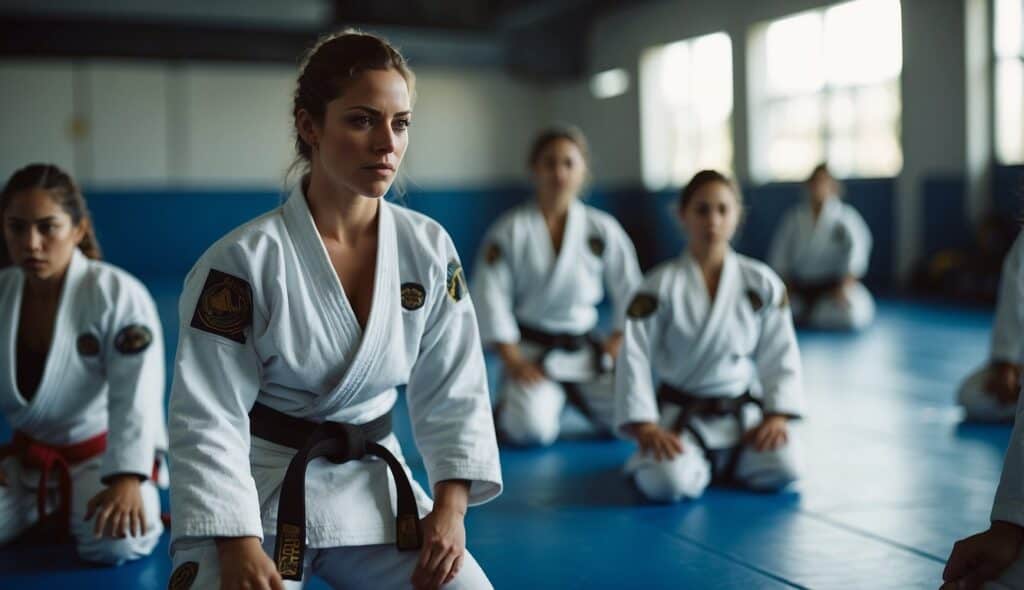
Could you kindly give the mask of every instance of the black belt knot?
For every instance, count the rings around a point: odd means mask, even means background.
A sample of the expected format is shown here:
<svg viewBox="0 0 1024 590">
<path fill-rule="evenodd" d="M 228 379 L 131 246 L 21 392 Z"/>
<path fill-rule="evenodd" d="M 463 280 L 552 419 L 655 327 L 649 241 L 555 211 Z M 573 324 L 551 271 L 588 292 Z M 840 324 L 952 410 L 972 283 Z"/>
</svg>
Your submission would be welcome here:
<svg viewBox="0 0 1024 590">
<path fill-rule="evenodd" d="M 390 412 L 368 423 L 360 425 L 325 421 L 318 423 L 290 416 L 257 402 L 249 413 L 251 435 L 298 450 L 289 463 L 281 490 L 278 509 L 274 558 L 279 572 L 284 579 L 301 580 L 304 566 L 306 516 L 305 497 L 305 477 L 307 465 L 316 458 L 324 458 L 336 464 L 363 459 L 367 456 L 375 456 L 385 461 L 395 482 L 397 491 L 396 544 L 399 550 L 417 550 L 423 545 L 416 499 L 409 480 L 402 465 L 392 453 L 378 442 L 391 434 L 392 424 Z"/>
</svg>

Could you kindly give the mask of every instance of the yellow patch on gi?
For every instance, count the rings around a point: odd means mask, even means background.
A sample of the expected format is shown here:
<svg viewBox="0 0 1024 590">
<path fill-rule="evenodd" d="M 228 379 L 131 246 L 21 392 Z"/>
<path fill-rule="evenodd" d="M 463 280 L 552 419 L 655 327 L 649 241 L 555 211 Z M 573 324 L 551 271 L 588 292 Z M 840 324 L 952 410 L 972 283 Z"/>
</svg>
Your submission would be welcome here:
<svg viewBox="0 0 1024 590">
<path fill-rule="evenodd" d="M 128 355 L 132 355 L 140 353 L 147 349 L 152 342 L 152 332 L 145 326 L 137 324 L 126 326 L 126 327 L 119 331 L 115 339 L 115 349 L 122 354 Z"/>
<path fill-rule="evenodd" d="M 423 286 L 417 283 L 405 283 L 401 285 L 401 303 L 403 308 L 411 311 L 421 308 L 425 302 L 425 290 Z"/>
<path fill-rule="evenodd" d="M 651 294 L 641 293 L 635 296 L 627 309 L 627 317 L 634 319 L 641 319 L 652 315 L 657 308 L 658 304 L 657 298 Z"/>
<path fill-rule="evenodd" d="M 456 302 L 460 301 L 465 295 L 467 290 L 463 268 L 457 261 L 450 261 L 447 267 L 447 275 L 446 290 L 450 298 Z"/>
<path fill-rule="evenodd" d="M 244 331 L 252 322 L 252 297 L 250 284 L 242 279 L 217 270 L 211 269 L 196 307 L 191 323 L 192 327 L 242 343 L 246 342 Z"/>
<path fill-rule="evenodd" d="M 197 562 L 191 561 L 183 563 L 176 568 L 169 579 L 168 586 L 168 590 L 187 590 L 191 587 L 197 576 L 199 567 Z"/>
</svg>

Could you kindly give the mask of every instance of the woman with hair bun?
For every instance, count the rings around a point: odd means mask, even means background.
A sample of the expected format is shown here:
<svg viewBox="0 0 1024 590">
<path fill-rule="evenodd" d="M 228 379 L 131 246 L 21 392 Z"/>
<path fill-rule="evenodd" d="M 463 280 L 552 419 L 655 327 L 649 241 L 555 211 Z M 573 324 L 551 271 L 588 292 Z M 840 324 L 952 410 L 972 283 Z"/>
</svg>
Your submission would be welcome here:
<svg viewBox="0 0 1024 590">
<path fill-rule="evenodd" d="M 466 549 L 465 514 L 468 506 L 488 501 L 500 493 L 502 484 L 483 359 L 474 312 L 457 253 L 448 232 L 431 219 L 385 201 L 409 144 L 414 78 L 401 54 L 379 37 L 348 31 L 323 38 L 309 53 L 299 72 L 293 109 L 298 157 L 307 171 L 283 206 L 241 226 L 211 246 L 189 273 L 180 302 L 181 327 L 170 407 L 170 428 L 174 475 L 172 490 L 172 588 L 300 588 L 305 574 L 317 574 L 333 588 L 491 588 L 486 575 Z M 392 410 L 404 384 L 413 432 L 427 471 L 433 499 L 412 479 L 391 426 Z"/>
</svg>

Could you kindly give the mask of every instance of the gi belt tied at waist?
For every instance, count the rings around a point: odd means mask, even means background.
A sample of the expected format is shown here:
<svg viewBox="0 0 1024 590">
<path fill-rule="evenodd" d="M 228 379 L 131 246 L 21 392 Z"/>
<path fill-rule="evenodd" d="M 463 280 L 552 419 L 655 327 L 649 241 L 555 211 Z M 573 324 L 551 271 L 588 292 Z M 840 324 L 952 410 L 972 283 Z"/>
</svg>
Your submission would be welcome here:
<svg viewBox="0 0 1024 590">
<path fill-rule="evenodd" d="M 249 413 L 251 434 L 262 439 L 298 450 L 287 468 L 280 495 L 274 558 L 279 572 L 285 580 L 301 580 L 306 546 L 305 474 L 308 463 L 322 457 L 336 464 L 359 460 L 367 456 L 374 456 L 386 461 L 395 482 L 397 492 L 396 543 L 399 550 L 418 550 L 423 543 L 416 500 L 410 482 L 402 465 L 390 451 L 378 443 L 392 433 L 391 412 L 363 425 L 333 422 L 316 423 L 285 414 L 257 402 Z"/>
<path fill-rule="evenodd" d="M 808 321 L 814 308 L 819 301 L 843 285 L 843 281 L 842 277 L 825 279 L 816 281 L 791 281 L 790 290 L 792 294 L 799 297 L 803 303 L 803 307 L 800 318 L 797 318 L 799 322 L 804 323 Z"/>
<path fill-rule="evenodd" d="M 592 333 L 580 334 L 552 333 L 528 326 L 520 324 L 519 328 L 521 339 L 543 348 L 537 364 L 548 374 L 545 362 L 551 351 L 560 350 L 573 352 L 589 348 L 591 353 L 593 375 L 596 377 L 611 372 L 614 367 L 610 357 L 604 352 L 602 342 Z M 590 421 L 595 422 L 594 412 L 586 402 L 576 382 L 554 378 L 548 375 L 562 386 L 565 391 L 568 402 L 579 410 Z"/>
<path fill-rule="evenodd" d="M 724 483 L 734 483 L 735 473 L 745 446 L 742 441 L 743 429 L 743 413 L 746 406 L 752 404 L 759 408 L 763 407 L 761 401 L 751 395 L 749 391 L 739 396 L 733 397 L 720 396 L 712 397 L 698 396 L 675 388 L 666 384 L 661 384 L 658 391 L 659 405 L 674 405 L 679 407 L 679 413 L 670 429 L 679 435 L 689 430 L 708 458 L 712 468 L 713 478 Z M 715 462 L 711 460 L 706 442 L 693 425 L 694 418 L 709 418 L 731 416 L 736 422 L 742 440 L 732 449 L 724 468 L 720 473 L 716 473 Z"/>
<path fill-rule="evenodd" d="M 12 442 L 0 448 L 0 459 L 12 456 L 17 456 L 23 466 L 40 470 L 37 488 L 37 507 L 40 523 L 47 518 L 47 503 L 49 475 L 55 473 L 58 479 L 58 499 L 57 508 L 52 517 L 58 521 L 58 540 L 66 540 L 70 532 L 70 521 L 72 490 L 70 467 L 103 454 L 107 445 L 107 432 L 71 445 L 52 445 L 33 439 L 22 431 L 15 431 Z"/>
</svg>

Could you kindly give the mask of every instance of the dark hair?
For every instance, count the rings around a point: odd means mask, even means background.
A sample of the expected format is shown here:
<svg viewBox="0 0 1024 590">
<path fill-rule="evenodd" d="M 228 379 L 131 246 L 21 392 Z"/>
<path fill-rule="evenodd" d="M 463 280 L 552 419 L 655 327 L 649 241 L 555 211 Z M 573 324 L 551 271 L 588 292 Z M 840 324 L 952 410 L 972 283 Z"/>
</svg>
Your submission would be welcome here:
<svg viewBox="0 0 1024 590">
<path fill-rule="evenodd" d="M 14 196 L 27 190 L 39 189 L 48 191 L 54 200 L 70 217 L 75 226 L 85 223 L 85 234 L 78 247 L 86 257 L 100 261 L 102 255 L 85 199 L 75 182 L 67 173 L 55 165 L 35 163 L 19 169 L 9 178 L 0 195 L 0 219 L 5 214 Z M 0 241 L 0 267 L 9 266 L 12 262 L 5 242 Z"/>
<path fill-rule="evenodd" d="M 396 70 L 405 80 L 409 87 L 410 95 L 414 96 L 415 78 L 402 55 L 395 48 L 382 38 L 350 29 L 322 37 L 307 53 L 301 64 L 293 101 L 293 120 L 296 127 L 296 147 L 297 157 L 292 167 L 310 162 L 313 148 L 297 133 L 298 115 L 301 109 L 307 111 L 318 124 L 323 124 L 327 103 L 339 97 L 348 86 L 367 70 Z"/>
<path fill-rule="evenodd" d="M 535 137 L 528 155 L 527 163 L 529 167 L 533 167 L 539 159 L 543 151 L 552 143 L 558 140 L 566 140 L 574 143 L 581 153 L 585 162 L 589 162 L 589 148 L 588 143 L 582 131 L 578 128 L 574 126 L 556 126 L 545 129 Z"/>
<path fill-rule="evenodd" d="M 679 204 L 679 212 L 684 211 L 696 193 L 705 186 L 712 183 L 721 183 L 726 185 L 732 190 L 739 205 L 743 204 L 742 194 L 738 186 L 734 180 L 724 174 L 714 170 L 701 170 L 695 174 L 686 186 L 681 190 Z"/>
<path fill-rule="evenodd" d="M 827 163 L 823 162 L 815 166 L 811 173 L 807 178 L 805 182 L 809 183 L 814 180 L 816 176 L 823 173 L 828 175 L 834 181 L 835 179 L 830 170 Z"/>
</svg>

